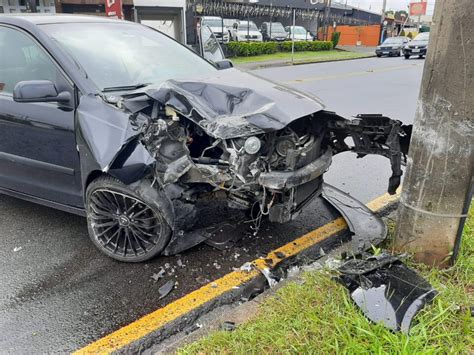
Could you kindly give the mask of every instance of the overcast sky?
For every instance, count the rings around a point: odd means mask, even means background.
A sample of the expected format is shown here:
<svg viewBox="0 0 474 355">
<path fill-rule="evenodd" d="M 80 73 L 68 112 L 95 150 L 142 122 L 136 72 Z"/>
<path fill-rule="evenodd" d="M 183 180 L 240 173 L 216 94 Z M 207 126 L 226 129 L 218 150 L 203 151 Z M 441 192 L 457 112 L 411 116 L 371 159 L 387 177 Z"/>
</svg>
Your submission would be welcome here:
<svg viewBox="0 0 474 355">
<path fill-rule="evenodd" d="M 382 12 L 383 0 L 347 0 L 347 4 L 369 10 L 369 9 L 374 12 Z M 420 0 L 387 0 L 387 10 L 398 10 L 407 9 L 408 4 L 411 2 L 417 2 Z M 428 0 L 427 11 L 427 15 L 432 15 L 434 7 L 435 0 Z M 335 0 L 342 3 L 346 3 L 346 0 Z"/>
</svg>

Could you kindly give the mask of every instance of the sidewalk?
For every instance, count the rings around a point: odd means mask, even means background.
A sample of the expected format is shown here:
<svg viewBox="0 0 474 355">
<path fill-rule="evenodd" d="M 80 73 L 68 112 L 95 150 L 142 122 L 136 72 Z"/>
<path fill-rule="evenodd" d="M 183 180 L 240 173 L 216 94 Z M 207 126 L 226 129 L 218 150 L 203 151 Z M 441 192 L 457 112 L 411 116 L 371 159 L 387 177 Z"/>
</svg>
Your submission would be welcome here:
<svg viewBox="0 0 474 355">
<path fill-rule="evenodd" d="M 368 54 L 375 55 L 375 51 L 376 47 L 372 46 L 356 46 L 350 45 L 352 46 L 337 46 L 337 48 L 342 50 L 352 52 L 364 54 Z"/>
</svg>

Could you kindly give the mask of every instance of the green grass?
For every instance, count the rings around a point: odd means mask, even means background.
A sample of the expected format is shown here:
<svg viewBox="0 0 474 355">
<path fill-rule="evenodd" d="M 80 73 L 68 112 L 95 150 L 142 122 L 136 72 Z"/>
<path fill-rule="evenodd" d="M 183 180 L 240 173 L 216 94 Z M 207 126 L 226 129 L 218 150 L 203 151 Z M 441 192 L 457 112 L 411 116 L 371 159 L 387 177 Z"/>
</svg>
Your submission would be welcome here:
<svg viewBox="0 0 474 355">
<path fill-rule="evenodd" d="M 295 63 L 308 63 L 330 61 L 369 57 L 373 55 L 337 50 L 332 50 L 328 51 L 311 51 L 295 52 Z M 291 53 L 285 52 L 279 52 L 279 53 L 245 57 L 240 57 L 228 58 L 235 64 L 242 64 L 258 62 L 283 60 L 291 62 Z"/>
<path fill-rule="evenodd" d="M 474 304 L 474 208 L 472 208 L 464 232 L 460 256 L 455 266 L 446 270 L 441 270 L 415 265 L 419 272 L 429 280 L 439 293 L 433 302 L 422 310 L 413 321 L 410 335 L 390 331 L 381 325 L 369 322 L 351 300 L 346 289 L 330 279 L 330 275 L 324 272 L 311 272 L 304 275 L 304 283 L 293 282 L 285 286 L 261 305 L 259 312 L 252 320 L 232 332 L 217 332 L 178 351 L 182 354 L 281 354 L 285 353 L 298 354 L 303 353 L 332 354 L 336 353 L 373 354 L 391 353 L 396 354 L 463 354 L 474 353 L 474 329 L 469 307 Z"/>
</svg>

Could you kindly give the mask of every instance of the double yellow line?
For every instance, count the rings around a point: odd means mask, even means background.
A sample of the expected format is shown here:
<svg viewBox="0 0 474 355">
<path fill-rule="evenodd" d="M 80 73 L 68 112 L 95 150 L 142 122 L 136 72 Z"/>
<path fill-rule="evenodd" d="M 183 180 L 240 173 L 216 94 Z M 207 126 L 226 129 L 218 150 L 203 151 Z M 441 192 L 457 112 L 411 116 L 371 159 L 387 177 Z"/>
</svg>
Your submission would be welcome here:
<svg viewBox="0 0 474 355">
<path fill-rule="evenodd" d="M 260 270 L 267 268 L 274 268 L 283 261 L 296 255 L 313 246 L 346 229 L 347 225 L 343 218 L 337 218 L 329 223 L 269 253 L 265 259 L 259 259 L 252 261 L 255 268 L 250 271 L 234 271 L 213 282 L 206 285 L 197 290 L 190 293 L 177 300 L 98 340 L 75 352 L 74 354 L 108 354 L 124 348 L 157 331 L 161 328 L 227 293 L 261 275 Z M 366 204 L 370 209 L 375 212 L 380 210 L 397 200 L 399 195 L 390 196 L 386 194 Z"/>
</svg>

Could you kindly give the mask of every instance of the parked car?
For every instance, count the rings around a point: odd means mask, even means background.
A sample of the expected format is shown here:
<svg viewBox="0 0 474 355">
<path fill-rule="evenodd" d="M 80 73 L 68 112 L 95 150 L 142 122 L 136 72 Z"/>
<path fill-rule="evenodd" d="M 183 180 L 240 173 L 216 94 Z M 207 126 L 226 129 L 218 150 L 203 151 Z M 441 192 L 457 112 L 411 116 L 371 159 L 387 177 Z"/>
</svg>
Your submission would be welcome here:
<svg viewBox="0 0 474 355">
<path fill-rule="evenodd" d="M 245 21 L 240 21 L 234 24 L 232 34 L 232 40 L 237 41 L 263 42 L 262 36 L 254 22 L 250 21 L 251 22 Z"/>
<path fill-rule="evenodd" d="M 225 25 L 223 20 L 221 17 L 213 16 L 202 16 L 200 22 L 200 26 L 208 26 L 211 30 L 215 36 L 217 40 L 221 43 L 228 43 L 230 40 L 230 36 L 226 26 Z"/>
<path fill-rule="evenodd" d="M 393 56 L 401 56 L 403 52 L 403 47 L 409 42 L 409 38 L 405 37 L 392 37 L 385 39 L 381 45 L 377 46 L 375 52 L 378 58 L 384 55 Z"/>
<path fill-rule="evenodd" d="M 405 59 L 409 59 L 411 55 L 416 55 L 420 58 L 422 58 L 426 55 L 428 47 L 429 39 L 429 32 L 425 32 L 419 34 L 410 42 L 403 47 L 403 52 Z"/>
<path fill-rule="evenodd" d="M 229 35 L 229 39 L 232 40 L 232 31 L 234 24 L 238 22 L 240 20 L 234 19 L 225 19 L 224 17 L 223 22 L 224 20 L 224 26 L 225 26 L 227 30 Z"/>
<path fill-rule="evenodd" d="M 294 40 L 297 41 L 309 41 L 313 40 L 313 37 L 304 27 L 300 26 L 287 26 L 285 29 L 288 34 L 288 39 L 292 40 L 293 38 L 293 33 L 294 35 Z"/>
<path fill-rule="evenodd" d="M 259 225 L 262 218 L 279 223 L 289 222 L 322 191 L 324 172 L 330 167 L 333 155 L 346 151 L 352 151 L 360 155 L 379 154 L 390 158 L 393 173 L 389 183 L 389 192 L 394 193 L 400 182 L 402 153 L 408 149 L 403 140 L 409 139 L 399 121 L 376 115 L 365 115 L 349 120 L 325 110 L 321 101 L 309 95 L 234 68 L 224 58 L 218 42 L 207 26 L 201 28 L 201 51 L 210 50 L 207 61 L 192 50 L 158 31 L 136 23 L 90 16 L 50 15 L 1 15 L 0 20 L 0 174 L 0 192 L 86 217 L 90 239 L 103 253 L 117 260 L 128 262 L 140 262 L 161 254 L 171 255 L 208 239 L 212 224 L 195 229 L 203 203 L 223 201 L 232 209 L 228 217 L 236 215 L 237 210 L 245 211 Z M 350 138 L 355 142 L 354 146 L 346 145 Z"/>
<path fill-rule="evenodd" d="M 262 25 L 260 30 L 263 37 L 263 41 L 284 41 L 288 39 L 288 34 L 283 26 L 280 22 L 264 22 Z"/>
</svg>

